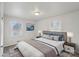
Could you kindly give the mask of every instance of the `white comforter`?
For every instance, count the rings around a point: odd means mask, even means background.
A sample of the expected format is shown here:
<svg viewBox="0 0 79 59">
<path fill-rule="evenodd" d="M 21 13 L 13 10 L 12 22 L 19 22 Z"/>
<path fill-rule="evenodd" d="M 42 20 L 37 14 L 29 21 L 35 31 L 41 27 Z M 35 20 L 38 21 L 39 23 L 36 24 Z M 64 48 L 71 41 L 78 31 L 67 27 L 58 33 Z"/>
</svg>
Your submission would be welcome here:
<svg viewBox="0 0 79 59">
<path fill-rule="evenodd" d="M 38 40 L 49 44 L 56 47 L 59 53 L 60 54 L 63 49 L 63 47 L 64 41 L 57 41 L 51 40 L 44 38 L 37 38 L 34 40 Z M 52 47 L 55 51 L 57 55 L 57 52 L 55 48 L 53 47 Z M 48 44 L 48 46 L 49 46 L 49 45 Z"/>
<path fill-rule="evenodd" d="M 23 41 L 19 42 L 19 44 L 18 42 L 17 47 L 20 51 L 24 57 L 44 57 L 44 54 L 37 49 L 32 46 L 29 44 Z M 38 40 L 44 42 L 45 42 L 56 47 L 58 49 L 59 53 L 60 55 L 60 53 L 63 49 L 63 45 L 64 41 L 55 41 L 43 38 L 37 38 L 34 40 Z M 55 48 L 48 45 L 50 47 L 54 49 L 57 55 L 57 52 Z M 43 44 L 44 44 L 44 43 L 43 42 Z"/>
<path fill-rule="evenodd" d="M 18 48 L 24 57 L 44 57 L 44 54 L 42 53 L 38 50 L 32 46 L 27 43 L 23 41 L 22 41 L 18 43 L 16 47 Z"/>
</svg>

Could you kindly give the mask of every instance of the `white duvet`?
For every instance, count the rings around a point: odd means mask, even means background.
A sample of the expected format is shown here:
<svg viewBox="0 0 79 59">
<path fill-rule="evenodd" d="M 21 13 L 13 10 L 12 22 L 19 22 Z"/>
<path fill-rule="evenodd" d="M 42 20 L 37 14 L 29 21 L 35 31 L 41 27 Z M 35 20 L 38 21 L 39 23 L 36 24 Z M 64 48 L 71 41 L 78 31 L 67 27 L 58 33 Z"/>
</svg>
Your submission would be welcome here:
<svg viewBox="0 0 79 59">
<path fill-rule="evenodd" d="M 23 41 L 22 41 L 18 43 L 16 47 L 18 48 L 24 57 L 44 57 L 44 54 L 42 53 L 38 50 L 32 46 L 27 43 Z"/>
<path fill-rule="evenodd" d="M 47 43 L 56 47 L 59 53 L 60 54 L 63 49 L 63 47 L 64 41 L 57 41 L 51 40 L 44 38 L 38 38 L 34 39 L 37 40 Z M 55 51 L 57 55 L 57 52 L 55 48 L 53 47 L 52 47 Z"/>
<path fill-rule="evenodd" d="M 29 44 L 23 41 L 22 41 L 18 43 L 16 47 L 18 48 L 24 57 L 44 57 L 44 54 L 37 49 L 32 46 Z M 43 38 L 37 38 L 34 40 L 38 40 L 49 44 L 54 46 L 58 49 L 59 53 L 60 54 L 63 49 L 63 45 L 64 41 L 56 41 Z M 57 55 L 57 52 L 55 48 L 53 47 L 50 48 L 53 48 L 55 51 Z M 48 46 L 50 47 L 51 46 L 47 45 Z M 44 43 L 43 42 L 43 44 L 44 44 Z"/>
</svg>

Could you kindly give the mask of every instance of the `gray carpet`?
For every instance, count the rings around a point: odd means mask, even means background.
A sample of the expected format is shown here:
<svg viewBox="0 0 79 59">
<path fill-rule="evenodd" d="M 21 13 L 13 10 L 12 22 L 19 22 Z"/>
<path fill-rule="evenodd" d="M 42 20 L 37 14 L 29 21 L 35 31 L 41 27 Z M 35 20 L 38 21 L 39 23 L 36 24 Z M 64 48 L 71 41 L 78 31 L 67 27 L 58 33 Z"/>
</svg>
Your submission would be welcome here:
<svg viewBox="0 0 79 59">
<path fill-rule="evenodd" d="M 23 57 L 23 56 L 18 49 L 14 49 L 15 45 L 7 47 L 4 48 L 4 52 L 3 57 Z M 60 56 L 57 57 L 79 57 L 79 55 L 78 54 L 74 54 L 74 55 L 63 51 L 60 55 Z"/>
<path fill-rule="evenodd" d="M 79 54 L 75 54 L 77 53 L 73 54 L 63 51 L 60 55 L 60 57 L 79 57 Z"/>
<path fill-rule="evenodd" d="M 4 57 L 23 57 L 23 56 L 19 50 L 18 49 L 14 49 L 15 45 L 7 47 L 4 48 L 3 58 Z"/>
</svg>

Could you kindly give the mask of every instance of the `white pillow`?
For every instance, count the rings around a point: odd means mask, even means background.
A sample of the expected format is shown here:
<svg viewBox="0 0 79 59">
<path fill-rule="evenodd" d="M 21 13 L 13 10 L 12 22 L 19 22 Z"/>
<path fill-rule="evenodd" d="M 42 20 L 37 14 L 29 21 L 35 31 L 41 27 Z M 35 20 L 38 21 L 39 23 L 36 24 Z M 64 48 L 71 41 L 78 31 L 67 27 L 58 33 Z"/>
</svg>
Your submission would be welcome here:
<svg viewBox="0 0 79 59">
<path fill-rule="evenodd" d="M 54 36 L 54 40 L 59 41 L 59 36 Z"/>
<path fill-rule="evenodd" d="M 47 39 L 51 36 L 47 35 L 43 35 L 42 37 L 44 38 L 48 38 Z"/>
<path fill-rule="evenodd" d="M 50 35 L 51 40 L 54 40 L 54 36 L 52 35 Z"/>
<path fill-rule="evenodd" d="M 44 35 L 41 37 L 52 40 L 55 39 L 50 35 Z"/>
</svg>

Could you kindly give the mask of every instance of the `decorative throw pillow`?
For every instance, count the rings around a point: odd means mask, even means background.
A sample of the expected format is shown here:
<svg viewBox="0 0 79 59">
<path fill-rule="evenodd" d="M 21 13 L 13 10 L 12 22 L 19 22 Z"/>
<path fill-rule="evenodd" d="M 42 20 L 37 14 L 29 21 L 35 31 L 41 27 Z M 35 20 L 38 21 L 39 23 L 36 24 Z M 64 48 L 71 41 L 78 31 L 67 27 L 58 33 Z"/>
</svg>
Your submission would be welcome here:
<svg viewBox="0 0 79 59">
<path fill-rule="evenodd" d="M 59 37 L 59 41 L 64 41 L 64 39 L 63 35 Z"/>
</svg>

